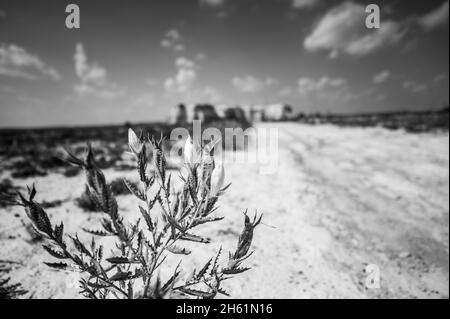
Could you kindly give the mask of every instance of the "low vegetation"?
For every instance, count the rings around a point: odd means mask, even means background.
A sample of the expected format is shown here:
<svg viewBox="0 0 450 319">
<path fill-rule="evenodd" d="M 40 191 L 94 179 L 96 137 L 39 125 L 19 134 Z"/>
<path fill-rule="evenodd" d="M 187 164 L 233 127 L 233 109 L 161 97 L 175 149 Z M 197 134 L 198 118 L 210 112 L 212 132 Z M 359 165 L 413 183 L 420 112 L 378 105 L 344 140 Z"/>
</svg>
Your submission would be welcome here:
<svg viewBox="0 0 450 319">
<path fill-rule="evenodd" d="M 12 184 L 14 183 L 9 179 L 2 179 L 4 180 L 0 180 L 0 208 L 4 208 L 8 206 L 11 206 L 14 202 L 12 201 L 16 195 L 17 191 L 19 191 L 21 188 Z"/>
<path fill-rule="evenodd" d="M 393 112 L 366 114 L 299 114 L 298 121 L 309 124 L 331 124 L 340 126 L 371 127 L 381 127 L 394 130 L 401 129 L 413 133 L 420 133 L 434 131 L 449 131 L 449 107 L 447 106 L 438 110 L 434 110 L 410 112 Z"/>
<path fill-rule="evenodd" d="M 12 262 L 4 261 L 0 261 L 0 299 L 16 299 L 21 296 L 27 293 L 27 291 L 23 289 L 20 283 L 11 283 L 11 278 L 10 280 L 9 274 L 11 271 L 11 266 Z"/>
</svg>

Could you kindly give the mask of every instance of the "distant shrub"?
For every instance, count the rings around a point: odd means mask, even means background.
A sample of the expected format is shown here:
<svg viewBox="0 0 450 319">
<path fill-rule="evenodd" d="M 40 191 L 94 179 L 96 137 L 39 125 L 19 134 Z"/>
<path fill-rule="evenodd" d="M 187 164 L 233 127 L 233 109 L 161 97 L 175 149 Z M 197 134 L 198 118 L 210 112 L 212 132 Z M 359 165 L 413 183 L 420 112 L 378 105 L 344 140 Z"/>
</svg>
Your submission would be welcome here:
<svg viewBox="0 0 450 319">
<path fill-rule="evenodd" d="M 12 170 L 11 177 L 18 179 L 23 179 L 32 177 L 45 176 L 47 175 L 47 172 L 43 169 L 34 163 L 33 163 L 31 159 L 29 160 L 25 160 L 19 161 L 14 163 L 11 168 Z"/>
<path fill-rule="evenodd" d="M 44 209 L 55 208 L 61 206 L 63 202 L 63 200 L 54 200 L 52 201 L 45 201 L 41 203 L 41 205 Z"/>
<path fill-rule="evenodd" d="M 44 153 L 39 154 L 41 155 L 34 159 L 35 163 L 39 165 L 42 169 L 47 170 L 59 168 L 64 166 L 65 164 L 63 160 L 62 160 L 58 157 L 52 154 L 48 154 L 44 152 Z"/>
<path fill-rule="evenodd" d="M 66 168 L 65 168 L 63 172 L 63 175 L 68 178 L 77 176 L 82 171 L 79 168 L 70 166 Z"/>
<path fill-rule="evenodd" d="M 13 199 L 15 198 L 16 194 L 21 188 L 13 185 L 12 181 L 9 179 L 5 179 L 0 181 L 0 208 L 2 208 L 13 205 L 14 204 Z"/>
<path fill-rule="evenodd" d="M 126 195 L 131 195 L 131 193 L 123 179 L 119 178 L 114 180 L 110 183 L 110 187 L 112 192 L 115 196 Z"/>
<path fill-rule="evenodd" d="M 99 157 L 97 161 L 97 164 L 100 169 L 107 169 L 115 166 L 116 162 L 118 159 L 111 156 L 105 156 L 103 155 Z"/>
<path fill-rule="evenodd" d="M 75 204 L 84 211 L 87 212 L 99 212 L 101 211 L 93 200 L 90 194 L 88 186 L 86 186 L 84 191 L 79 197 L 75 199 Z"/>
<path fill-rule="evenodd" d="M 15 299 L 27 293 L 27 291 L 23 289 L 20 283 L 12 284 L 9 276 L 7 275 L 10 273 L 11 269 L 10 263 L 2 261 L 0 261 L 0 299 Z"/>
</svg>

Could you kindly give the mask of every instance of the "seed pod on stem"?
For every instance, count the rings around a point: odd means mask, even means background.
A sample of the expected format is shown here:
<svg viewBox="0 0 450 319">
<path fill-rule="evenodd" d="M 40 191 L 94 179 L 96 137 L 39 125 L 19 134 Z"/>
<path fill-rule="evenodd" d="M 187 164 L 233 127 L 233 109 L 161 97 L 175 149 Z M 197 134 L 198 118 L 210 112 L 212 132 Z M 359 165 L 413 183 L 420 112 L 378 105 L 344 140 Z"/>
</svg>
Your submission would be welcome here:
<svg viewBox="0 0 450 319">
<path fill-rule="evenodd" d="M 234 260 L 238 260 L 246 256 L 250 248 L 253 238 L 254 228 L 260 224 L 262 219 L 262 215 L 258 218 L 256 213 L 254 217 L 252 222 L 246 212 L 244 213 L 245 217 L 244 229 L 239 238 L 238 245 L 233 257 Z"/>
<path fill-rule="evenodd" d="M 156 141 L 153 137 L 151 140 L 151 142 L 153 146 L 153 159 L 156 175 L 160 178 L 163 183 L 165 182 L 166 160 L 164 153 L 162 149 L 162 144 L 164 140 L 164 136 L 161 136 L 160 140 Z"/>
<path fill-rule="evenodd" d="M 225 171 L 224 166 L 221 160 L 215 162 L 215 166 L 211 176 L 211 180 L 210 197 L 214 198 L 218 196 L 223 186 L 225 178 Z"/>
<path fill-rule="evenodd" d="M 212 141 L 202 149 L 202 159 L 200 167 L 201 172 L 200 177 L 201 175 L 202 187 L 202 192 L 210 189 L 211 185 L 211 177 L 215 167 L 215 163 L 213 154 L 212 154 L 215 147 L 220 141 L 220 139 Z"/>
<path fill-rule="evenodd" d="M 128 142 L 130 149 L 131 150 L 133 154 L 138 155 L 142 152 L 144 144 L 142 138 L 138 137 L 132 129 L 130 128 L 128 131 Z"/>
<path fill-rule="evenodd" d="M 183 152 L 185 164 L 191 166 L 199 162 L 201 157 L 201 148 L 197 140 L 195 143 L 189 135 L 184 146 Z"/>
</svg>

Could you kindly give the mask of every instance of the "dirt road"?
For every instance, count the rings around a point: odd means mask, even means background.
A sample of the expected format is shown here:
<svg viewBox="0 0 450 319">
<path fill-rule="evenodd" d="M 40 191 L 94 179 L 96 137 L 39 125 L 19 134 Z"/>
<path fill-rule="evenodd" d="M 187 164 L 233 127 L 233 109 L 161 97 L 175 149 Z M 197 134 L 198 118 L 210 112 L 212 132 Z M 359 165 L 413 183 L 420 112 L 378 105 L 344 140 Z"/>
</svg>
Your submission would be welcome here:
<svg viewBox="0 0 450 319">
<path fill-rule="evenodd" d="M 401 297 L 448 297 L 449 271 L 449 134 L 431 134 L 415 135 L 381 129 L 341 128 L 330 126 L 306 126 L 295 124 L 279 124 L 279 171 L 274 175 L 258 175 L 249 168 L 247 176 L 241 176 L 241 168 L 232 172 L 233 188 L 229 194 L 250 207 L 259 207 L 265 214 L 265 222 L 276 227 L 275 229 L 261 227 L 255 239 L 257 250 L 255 261 L 258 267 L 253 272 L 258 281 L 250 275 L 244 289 L 256 292 L 252 297 L 284 297 L 288 298 L 335 297 Z M 380 289 L 366 289 L 368 274 L 364 272 L 367 265 L 374 265 L 367 269 L 373 276 L 379 268 Z"/>
<path fill-rule="evenodd" d="M 221 245 L 226 251 L 234 248 L 243 222 L 243 212 L 247 207 L 251 213 L 256 209 L 264 215 L 264 223 L 255 232 L 254 245 L 255 253 L 247 263 L 254 269 L 225 284 L 225 288 L 236 298 L 378 298 L 383 297 L 412 298 L 449 298 L 449 133 L 417 135 L 375 128 L 342 128 L 331 126 L 310 126 L 293 124 L 265 124 L 259 127 L 279 127 L 279 165 L 275 174 L 262 175 L 255 164 L 231 164 L 226 167 L 227 182 L 232 182 L 232 186 L 220 202 L 219 215 L 225 216 L 225 220 L 204 231 L 216 241 L 209 247 L 203 247 L 191 256 L 194 264 L 204 263 Z M 0 247 L 3 258 L 23 263 L 14 273 L 13 280 L 22 282 L 32 296 L 42 298 L 77 297 L 77 288 L 68 286 L 67 275 L 50 271 L 41 261 L 49 261 L 39 244 L 30 243 L 21 223 L 24 214 L 19 207 L 0 210 L 1 225 Z M 96 224 L 97 216 L 80 211 L 72 202 L 83 190 L 84 176 L 66 179 L 57 173 L 45 177 L 20 181 L 21 185 L 37 183 L 39 200 L 67 199 L 62 206 L 48 210 L 55 222 L 64 221 L 68 232 L 80 232 L 80 237 L 87 236 L 80 231 L 80 226 Z M 127 217 L 138 216 L 136 201 L 130 196 L 122 196 L 118 199 L 121 210 Z M 367 288 L 368 278 L 376 279 L 379 270 L 379 288 Z M 108 170 L 105 175 L 110 180 L 125 173 Z M 124 176 L 135 176 L 133 171 Z M 370 273 L 364 272 L 368 264 Z"/>
</svg>

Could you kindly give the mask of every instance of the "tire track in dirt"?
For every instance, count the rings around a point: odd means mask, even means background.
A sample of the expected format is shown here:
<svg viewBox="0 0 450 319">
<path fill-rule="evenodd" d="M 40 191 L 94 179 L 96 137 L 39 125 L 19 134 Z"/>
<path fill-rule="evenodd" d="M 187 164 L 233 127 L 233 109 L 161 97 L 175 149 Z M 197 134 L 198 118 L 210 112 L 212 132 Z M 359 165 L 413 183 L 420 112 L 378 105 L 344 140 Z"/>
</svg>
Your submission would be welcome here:
<svg viewBox="0 0 450 319">
<path fill-rule="evenodd" d="M 334 127 L 311 127 L 294 124 L 283 124 L 280 128 L 280 147 L 289 149 L 297 163 L 297 167 L 307 173 L 309 183 L 313 184 L 321 199 L 318 203 L 311 217 L 313 224 L 325 228 L 333 236 L 333 242 L 327 255 L 332 264 L 348 273 L 360 291 L 370 297 L 448 297 L 448 221 L 448 177 L 448 149 L 442 148 L 448 141 L 448 134 L 440 137 L 428 136 L 401 135 L 397 132 L 374 129 L 341 129 Z M 377 264 L 381 269 L 385 284 L 382 289 L 367 291 L 362 284 L 365 274 L 361 271 L 367 263 Z M 408 168 L 418 164 L 425 166 L 434 163 L 445 163 L 431 168 L 438 174 L 427 176 L 427 171 L 407 174 Z M 417 144 L 431 138 L 430 151 L 416 151 Z M 417 163 L 404 158 L 403 152 L 413 153 Z M 428 192 L 433 200 L 416 196 Z M 432 153 L 441 142 L 440 154 Z M 447 185 L 447 192 L 442 188 L 441 184 Z M 422 173 L 421 179 L 415 178 Z"/>
</svg>

